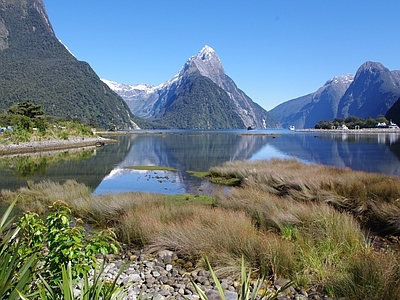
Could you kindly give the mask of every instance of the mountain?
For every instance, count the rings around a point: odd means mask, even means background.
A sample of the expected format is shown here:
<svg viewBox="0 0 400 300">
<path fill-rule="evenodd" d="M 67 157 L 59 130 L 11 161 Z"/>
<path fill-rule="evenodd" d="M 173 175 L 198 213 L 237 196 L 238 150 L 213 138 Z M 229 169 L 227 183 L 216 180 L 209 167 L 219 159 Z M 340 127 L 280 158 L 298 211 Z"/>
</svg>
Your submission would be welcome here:
<svg viewBox="0 0 400 300">
<path fill-rule="evenodd" d="M 0 110 L 8 109 L 14 103 L 28 101 L 37 104 L 41 104 L 46 114 L 65 117 L 78 118 L 90 124 L 107 128 L 111 127 L 128 128 L 136 127 L 131 120 L 133 116 L 125 102 L 106 85 L 98 77 L 88 63 L 77 60 L 56 37 L 46 12 L 43 0 L 5 0 L 0 2 Z"/>
<path fill-rule="evenodd" d="M 337 117 L 337 113 L 339 102 L 354 79 L 353 75 L 348 74 L 330 79 L 320 88 L 316 92 L 294 99 L 285 102 L 277 106 L 268 112 L 278 118 L 285 129 L 292 124 L 297 128 L 313 128 L 318 121 L 323 120 L 331 120 Z"/>
<path fill-rule="evenodd" d="M 391 71 L 378 62 L 372 62 L 368 61 L 361 65 L 356 74 L 354 80 L 347 90 L 340 101 L 338 109 L 338 117 L 345 118 L 352 115 L 362 118 L 371 117 L 375 118 L 379 115 L 384 115 L 397 100 L 400 96 L 400 71 Z"/>
<path fill-rule="evenodd" d="M 399 124 L 400 124 L 400 96 L 398 99 L 388 111 L 385 116 L 387 118 L 385 119 L 392 120 L 394 123 Z"/>
<path fill-rule="evenodd" d="M 251 100 L 244 92 L 239 89 L 231 78 L 226 75 L 222 64 L 216 52 L 210 47 L 206 45 L 201 50 L 198 55 L 190 58 L 173 78 L 157 86 L 152 86 L 144 84 L 138 85 L 126 85 L 102 79 L 105 83 L 125 100 L 132 112 L 139 117 L 158 122 L 169 128 L 195 128 L 208 129 L 231 128 L 246 128 L 250 126 L 260 128 L 275 128 L 280 127 L 279 121 L 265 110 Z"/>
<path fill-rule="evenodd" d="M 400 70 L 391 71 L 378 62 L 372 62 L 368 61 L 361 65 L 358 69 L 355 76 L 350 75 L 346 75 L 329 79 L 317 92 L 284 102 L 268 112 L 277 117 L 284 127 L 294 125 L 298 128 L 313 128 L 320 121 L 327 120 L 331 120 L 335 118 L 346 118 L 350 116 L 356 116 L 360 118 L 365 118 L 370 117 L 375 118 L 379 115 L 385 115 L 388 111 L 400 97 Z"/>
</svg>

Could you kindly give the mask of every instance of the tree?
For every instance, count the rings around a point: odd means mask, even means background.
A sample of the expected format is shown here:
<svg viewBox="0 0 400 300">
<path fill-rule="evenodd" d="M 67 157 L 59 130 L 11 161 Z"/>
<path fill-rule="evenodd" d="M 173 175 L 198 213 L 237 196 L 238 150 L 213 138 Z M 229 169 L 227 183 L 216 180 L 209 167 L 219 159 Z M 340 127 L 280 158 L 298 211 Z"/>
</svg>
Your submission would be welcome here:
<svg viewBox="0 0 400 300">
<path fill-rule="evenodd" d="M 11 115 L 12 114 L 22 115 L 32 119 L 44 115 L 44 112 L 41 105 L 37 105 L 30 102 L 23 102 L 11 106 L 8 111 Z"/>
</svg>

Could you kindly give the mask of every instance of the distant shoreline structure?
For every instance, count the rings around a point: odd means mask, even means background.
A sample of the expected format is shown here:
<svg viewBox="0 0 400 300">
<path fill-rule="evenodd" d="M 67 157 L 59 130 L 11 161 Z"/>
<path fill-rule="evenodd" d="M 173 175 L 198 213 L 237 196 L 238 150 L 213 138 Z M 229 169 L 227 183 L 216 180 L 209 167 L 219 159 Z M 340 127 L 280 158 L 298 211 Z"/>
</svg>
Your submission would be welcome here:
<svg viewBox="0 0 400 300">
<path fill-rule="evenodd" d="M 400 129 L 392 128 L 366 128 L 362 129 L 296 129 L 296 132 L 311 132 L 332 133 L 344 133 L 361 134 L 366 133 L 364 134 L 371 133 L 396 133 L 400 134 Z"/>
</svg>

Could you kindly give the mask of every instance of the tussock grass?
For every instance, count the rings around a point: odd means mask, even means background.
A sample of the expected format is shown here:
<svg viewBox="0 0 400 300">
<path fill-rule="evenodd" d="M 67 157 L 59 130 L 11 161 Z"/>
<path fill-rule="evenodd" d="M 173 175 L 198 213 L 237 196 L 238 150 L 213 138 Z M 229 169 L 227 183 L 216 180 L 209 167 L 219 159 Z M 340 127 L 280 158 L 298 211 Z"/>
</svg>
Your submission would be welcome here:
<svg viewBox="0 0 400 300">
<path fill-rule="evenodd" d="M 49 209 L 47 208 L 56 201 L 62 201 L 69 205 L 73 201 L 77 199 L 91 198 L 91 190 L 83 184 L 80 184 L 73 180 L 68 180 L 63 184 L 48 181 L 38 182 L 39 183 L 28 182 L 28 186 L 20 188 L 18 191 L 2 190 L 0 192 L 0 200 L 6 203 L 10 203 L 19 195 L 19 199 L 18 205 L 22 210 L 29 211 L 34 211 L 39 214 L 43 214 Z"/>
<path fill-rule="evenodd" d="M 242 255 L 249 267 L 271 278 L 286 278 L 294 280 L 297 285 L 321 287 L 332 296 L 353 299 L 380 299 L 378 295 L 384 295 L 388 299 L 399 299 L 399 254 L 376 252 L 371 248 L 366 237 L 366 231 L 378 231 L 383 234 L 395 234 L 399 232 L 400 223 L 399 178 L 324 166 L 306 165 L 294 160 L 272 160 L 267 162 L 233 162 L 211 170 L 214 175 L 240 179 L 240 185 L 229 192 L 216 194 L 214 199 L 196 197 L 192 195 L 169 196 L 144 193 L 129 193 L 114 195 L 92 196 L 87 188 L 74 182 L 67 182 L 63 185 L 44 183 L 32 185 L 15 193 L 2 191 L 2 198 L 14 199 L 16 194 L 20 194 L 25 204 L 46 205 L 58 200 L 64 200 L 75 214 L 99 226 L 114 227 L 121 241 L 140 248 L 174 250 L 186 261 L 191 261 L 192 265 L 201 264 L 203 255 L 207 255 L 218 274 L 239 274 Z"/>
<path fill-rule="evenodd" d="M 358 255 L 354 257 L 349 268 L 342 278 L 333 278 L 330 287 L 336 295 L 345 295 L 348 300 L 361 300 L 366 299 L 375 300 L 386 299 L 393 300 L 400 299 L 400 264 L 398 258 L 392 255 L 388 255 L 383 256 L 375 253 L 367 253 L 364 255 Z"/>
<path fill-rule="evenodd" d="M 320 165 L 307 165 L 293 159 L 283 160 L 274 159 L 270 161 L 263 161 L 249 162 L 245 161 L 235 162 L 230 162 L 221 167 L 212 168 L 209 172 L 217 176 L 223 176 L 240 178 L 242 187 L 246 189 L 250 188 L 283 198 L 287 198 L 293 201 L 310 202 L 327 202 L 339 210 L 351 212 L 362 225 L 373 231 L 384 233 L 400 234 L 400 178 L 385 175 L 355 171 L 345 168 L 339 168 Z"/>
</svg>

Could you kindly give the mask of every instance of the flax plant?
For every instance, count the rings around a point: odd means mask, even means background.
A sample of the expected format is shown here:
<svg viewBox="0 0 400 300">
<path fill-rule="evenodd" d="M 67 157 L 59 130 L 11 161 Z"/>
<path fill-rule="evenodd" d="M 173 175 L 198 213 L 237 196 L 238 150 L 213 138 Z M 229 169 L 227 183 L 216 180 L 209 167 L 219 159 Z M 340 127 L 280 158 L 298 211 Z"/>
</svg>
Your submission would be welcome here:
<svg viewBox="0 0 400 300">
<path fill-rule="evenodd" d="M 29 291 L 34 271 L 38 261 L 36 254 L 31 256 L 25 260 L 20 260 L 19 250 L 21 242 L 18 239 L 19 228 L 11 229 L 12 222 L 13 218 L 9 218 L 12 211 L 17 201 L 17 197 L 10 205 L 0 220 L 0 299 L 19 299 L 18 291 Z"/>
<path fill-rule="evenodd" d="M 273 300 L 278 299 L 279 294 L 289 288 L 293 283 L 289 281 L 289 282 L 282 287 L 275 291 L 268 290 L 265 285 L 265 275 L 255 280 L 256 281 L 252 280 L 252 272 L 247 270 L 246 270 L 244 257 L 242 256 L 241 264 L 241 268 L 240 279 L 241 283 L 239 289 L 238 300 Z M 206 255 L 204 259 L 219 293 L 220 298 L 223 300 L 227 300 L 223 289 L 221 283 L 213 269 Z M 190 278 L 191 281 L 196 291 L 199 295 L 200 299 L 207 300 L 208 298 L 205 292 Z"/>
<path fill-rule="evenodd" d="M 89 273 L 86 271 L 80 282 L 73 278 L 73 268 L 70 261 L 66 267 L 62 266 L 62 280 L 59 282 L 57 291 L 52 287 L 46 279 L 39 275 L 40 280 L 38 284 L 38 291 L 32 294 L 28 295 L 18 292 L 19 295 L 22 300 L 27 300 L 36 299 L 38 295 L 41 300 L 57 300 L 61 299 L 66 300 L 112 300 L 125 299 L 130 285 L 120 286 L 117 283 L 118 279 L 123 271 L 122 267 L 113 281 L 107 282 L 102 276 L 104 269 L 104 261 L 100 266 L 99 270 L 94 270 L 93 276 L 92 280 L 89 280 Z"/>
</svg>

